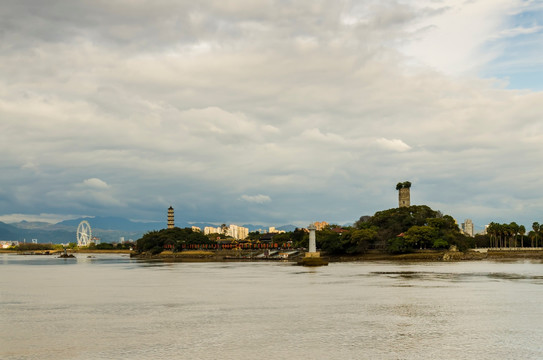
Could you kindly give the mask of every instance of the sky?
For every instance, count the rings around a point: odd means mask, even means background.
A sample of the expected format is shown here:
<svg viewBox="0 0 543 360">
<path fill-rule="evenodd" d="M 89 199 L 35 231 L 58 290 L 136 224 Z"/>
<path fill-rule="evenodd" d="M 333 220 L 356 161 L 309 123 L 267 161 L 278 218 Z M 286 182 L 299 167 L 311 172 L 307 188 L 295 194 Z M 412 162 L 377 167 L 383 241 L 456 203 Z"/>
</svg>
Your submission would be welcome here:
<svg viewBox="0 0 543 360">
<path fill-rule="evenodd" d="M 228 1 L 138 0 L 2 0 L 0 18 L 0 221 L 38 220 L 53 222 L 81 216 L 119 216 L 141 221 L 166 221 L 167 207 L 174 206 L 177 221 L 302 226 L 320 220 L 342 224 L 397 206 L 396 183 L 411 180 L 411 202 L 415 205 L 427 205 L 462 222 L 469 217 L 479 229 L 491 221 L 530 225 L 535 221 L 543 222 L 543 45 L 543 0 L 368 0 L 360 1 L 232 0 Z"/>
</svg>

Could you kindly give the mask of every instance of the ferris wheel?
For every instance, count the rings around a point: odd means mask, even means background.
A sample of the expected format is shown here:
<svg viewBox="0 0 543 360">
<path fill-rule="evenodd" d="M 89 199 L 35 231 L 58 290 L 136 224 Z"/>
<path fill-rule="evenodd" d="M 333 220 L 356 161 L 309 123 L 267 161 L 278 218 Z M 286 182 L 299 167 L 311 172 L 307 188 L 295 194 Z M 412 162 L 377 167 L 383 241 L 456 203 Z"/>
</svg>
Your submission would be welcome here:
<svg viewBox="0 0 543 360">
<path fill-rule="evenodd" d="M 78 246 L 87 246 L 89 245 L 92 238 L 92 233 L 90 224 L 85 220 L 84 220 L 79 223 L 77 230 L 77 238 Z"/>
</svg>

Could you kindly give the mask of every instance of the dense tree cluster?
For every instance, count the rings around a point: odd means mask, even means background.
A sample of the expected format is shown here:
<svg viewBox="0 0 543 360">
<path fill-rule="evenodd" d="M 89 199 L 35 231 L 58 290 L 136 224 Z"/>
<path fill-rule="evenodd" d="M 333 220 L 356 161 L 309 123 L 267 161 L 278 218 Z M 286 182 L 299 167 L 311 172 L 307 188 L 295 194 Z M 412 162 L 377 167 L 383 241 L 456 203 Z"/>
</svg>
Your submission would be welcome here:
<svg viewBox="0 0 543 360">
<path fill-rule="evenodd" d="M 419 249 L 445 249 L 455 244 L 461 251 L 475 245 L 474 239 L 462 235 L 454 219 L 448 215 L 443 215 L 438 211 L 433 210 L 427 206 L 410 206 L 376 212 L 373 216 L 362 216 L 352 227 L 342 228 L 338 226 L 331 225 L 322 230 L 317 232 L 317 246 L 323 251 L 331 255 L 354 254 L 361 254 L 370 249 L 375 249 L 392 253 L 404 253 Z M 300 241 L 294 241 L 295 245 L 306 246 L 307 236 Z"/>
<path fill-rule="evenodd" d="M 488 225 L 486 238 L 487 244 L 484 244 L 490 247 L 502 248 L 513 247 L 524 247 L 529 245 L 525 241 L 526 228 L 522 225 L 519 225 L 515 222 L 501 224 L 492 222 Z M 537 221 L 532 224 L 532 231 L 528 232 L 528 237 L 530 240 L 530 247 L 537 247 L 543 237 L 543 227 L 541 227 Z"/>
<path fill-rule="evenodd" d="M 461 249 L 466 249 L 472 245 L 473 240 L 461 234 L 455 221 L 450 215 L 443 215 L 438 211 L 433 210 L 425 205 L 396 208 L 377 212 L 371 217 L 363 217 L 355 223 L 355 228 L 362 229 L 374 229 L 377 234 L 371 247 L 393 253 L 402 253 L 411 251 L 415 249 L 443 249 L 455 245 Z"/>
<path fill-rule="evenodd" d="M 180 228 L 176 227 L 172 229 L 165 229 L 146 233 L 143 237 L 137 240 L 136 245 L 136 250 L 139 252 L 149 252 L 156 254 L 161 253 L 165 247 L 170 248 L 174 251 L 180 250 L 184 245 L 199 244 L 211 244 L 216 243 L 200 232 L 196 232 L 189 228 Z"/>
</svg>

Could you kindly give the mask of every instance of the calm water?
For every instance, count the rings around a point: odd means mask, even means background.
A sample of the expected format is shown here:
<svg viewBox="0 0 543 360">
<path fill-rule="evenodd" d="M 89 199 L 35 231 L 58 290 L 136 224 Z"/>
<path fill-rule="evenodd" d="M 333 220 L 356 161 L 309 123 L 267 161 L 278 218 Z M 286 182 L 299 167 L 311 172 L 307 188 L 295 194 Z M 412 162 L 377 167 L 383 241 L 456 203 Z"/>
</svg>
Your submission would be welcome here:
<svg viewBox="0 0 543 360">
<path fill-rule="evenodd" d="M 97 255 L 94 260 L 82 255 L 76 259 L 60 259 L 42 256 L 21 256 L 0 254 L 0 359 L 367 359 L 543 359 L 543 262 L 392 263 L 388 262 L 340 263 L 316 269 L 298 267 L 283 263 L 146 263 L 115 255 Z"/>
</svg>

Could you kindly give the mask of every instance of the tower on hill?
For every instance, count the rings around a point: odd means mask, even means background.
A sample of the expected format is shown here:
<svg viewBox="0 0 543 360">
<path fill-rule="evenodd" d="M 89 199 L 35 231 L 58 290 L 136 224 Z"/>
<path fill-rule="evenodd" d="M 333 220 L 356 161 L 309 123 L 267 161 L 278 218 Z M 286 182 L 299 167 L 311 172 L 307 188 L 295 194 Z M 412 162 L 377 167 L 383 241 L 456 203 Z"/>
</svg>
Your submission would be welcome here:
<svg viewBox="0 0 543 360">
<path fill-rule="evenodd" d="M 174 210 L 172 206 L 171 205 L 168 209 L 168 215 L 167 228 L 169 229 L 173 229 L 175 225 L 174 224 Z"/>
<path fill-rule="evenodd" d="M 396 186 L 396 188 L 399 192 L 399 207 L 409 207 L 410 205 L 410 190 L 411 184 L 408 180 L 404 182 L 399 182 Z"/>
</svg>

